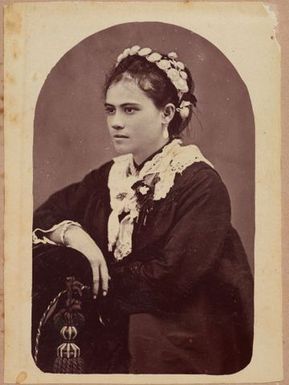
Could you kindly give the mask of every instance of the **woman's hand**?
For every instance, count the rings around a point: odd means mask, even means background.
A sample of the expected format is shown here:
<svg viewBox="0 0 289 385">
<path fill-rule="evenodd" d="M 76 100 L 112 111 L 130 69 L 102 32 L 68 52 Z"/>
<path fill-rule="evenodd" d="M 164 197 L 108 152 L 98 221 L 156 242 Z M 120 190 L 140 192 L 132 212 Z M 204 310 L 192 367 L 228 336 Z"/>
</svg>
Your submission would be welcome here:
<svg viewBox="0 0 289 385">
<path fill-rule="evenodd" d="M 65 232 L 65 245 L 75 249 L 81 253 L 87 258 L 90 263 L 92 269 L 93 277 L 93 294 L 94 298 L 96 298 L 101 287 L 103 297 L 106 296 L 109 286 L 109 279 L 110 279 L 106 262 L 104 257 L 100 249 L 95 242 L 85 230 L 78 226 L 71 224 Z M 49 238 L 53 241 L 59 243 L 59 239 L 61 236 L 61 227 L 49 234 Z"/>
</svg>

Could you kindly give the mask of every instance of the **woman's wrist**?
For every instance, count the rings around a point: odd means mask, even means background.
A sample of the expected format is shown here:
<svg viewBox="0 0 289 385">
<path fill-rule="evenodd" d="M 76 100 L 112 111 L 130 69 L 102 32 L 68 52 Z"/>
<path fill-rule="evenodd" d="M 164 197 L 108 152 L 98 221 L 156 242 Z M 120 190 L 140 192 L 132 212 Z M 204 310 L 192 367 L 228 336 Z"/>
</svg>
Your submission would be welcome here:
<svg viewBox="0 0 289 385">
<path fill-rule="evenodd" d="M 66 245 L 64 239 L 65 235 L 64 235 L 69 226 L 74 225 L 80 227 L 82 226 L 77 222 L 75 222 L 71 220 L 65 220 L 61 222 L 56 224 L 55 224 L 51 227 L 47 229 L 40 228 L 36 228 L 33 230 L 32 237 L 33 244 L 50 244 L 58 246 L 61 246 Z"/>
<path fill-rule="evenodd" d="M 61 227 L 60 236 L 60 240 L 62 245 L 65 246 L 69 247 L 70 245 L 70 241 L 67 237 L 67 234 L 68 230 L 72 228 L 72 227 L 76 227 L 81 229 L 81 225 L 77 223 L 73 222 L 67 222 Z"/>
<path fill-rule="evenodd" d="M 99 258 L 100 252 L 102 256 L 102 254 L 99 248 L 95 242 L 91 237 L 82 227 L 71 225 L 66 228 L 63 235 L 64 241 L 65 246 L 73 248 L 77 250 L 83 254 L 88 258 L 92 264 L 98 256 Z"/>
<path fill-rule="evenodd" d="M 91 238 L 83 228 L 78 226 L 73 226 L 71 223 L 71 225 L 64 229 L 63 230 L 63 245 L 69 247 L 74 248 L 80 251 L 82 251 L 79 249 L 85 249 L 87 243 L 90 243 Z"/>
<path fill-rule="evenodd" d="M 45 239 L 49 240 L 50 243 L 60 246 L 70 246 L 67 241 L 66 238 L 66 233 L 69 228 L 74 227 L 81 229 L 81 225 L 77 222 L 75 222 L 70 220 L 67 220 L 55 225 L 50 229 L 46 230 L 38 229 L 34 230 L 33 234 L 34 238 L 36 238 L 38 233 L 42 234 L 42 238 L 43 238 L 43 234 L 45 234 Z M 37 230 L 39 232 L 36 234 L 35 234 Z"/>
</svg>

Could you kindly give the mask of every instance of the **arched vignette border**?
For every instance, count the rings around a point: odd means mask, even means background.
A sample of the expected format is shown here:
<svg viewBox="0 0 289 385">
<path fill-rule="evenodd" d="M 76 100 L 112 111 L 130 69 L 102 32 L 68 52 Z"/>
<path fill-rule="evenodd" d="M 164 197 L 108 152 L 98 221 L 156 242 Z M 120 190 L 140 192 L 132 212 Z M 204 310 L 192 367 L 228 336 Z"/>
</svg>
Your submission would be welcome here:
<svg viewBox="0 0 289 385">
<path fill-rule="evenodd" d="M 54 191 L 72 182 L 80 179 L 90 170 L 111 158 L 114 154 L 105 126 L 102 103 L 102 87 L 105 75 L 115 62 L 116 57 L 124 48 L 137 44 L 150 47 L 160 52 L 175 51 L 191 70 L 196 86 L 196 94 L 198 101 L 197 119 L 193 120 L 194 131 L 198 133 L 185 138 L 186 142 L 195 142 L 212 162 L 223 178 L 229 190 L 232 203 L 232 220 L 241 234 L 252 265 L 254 244 L 254 159 L 255 155 L 254 140 L 254 117 L 247 88 L 232 64 L 217 47 L 204 38 L 184 28 L 174 25 L 156 22 L 136 22 L 116 25 L 96 33 L 84 39 L 66 53 L 51 70 L 40 92 L 35 112 L 34 127 L 34 201 L 35 207 Z"/>
</svg>

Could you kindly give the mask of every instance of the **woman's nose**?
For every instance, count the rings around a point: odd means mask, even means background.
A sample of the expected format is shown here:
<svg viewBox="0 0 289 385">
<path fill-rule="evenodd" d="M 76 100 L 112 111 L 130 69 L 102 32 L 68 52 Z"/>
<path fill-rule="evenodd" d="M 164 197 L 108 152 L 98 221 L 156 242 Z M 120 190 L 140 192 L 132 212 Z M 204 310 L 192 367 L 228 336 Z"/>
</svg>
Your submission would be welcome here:
<svg viewBox="0 0 289 385">
<path fill-rule="evenodd" d="M 116 130 L 120 130 L 124 128 L 124 122 L 122 117 L 120 113 L 115 113 L 111 118 L 111 127 Z"/>
</svg>

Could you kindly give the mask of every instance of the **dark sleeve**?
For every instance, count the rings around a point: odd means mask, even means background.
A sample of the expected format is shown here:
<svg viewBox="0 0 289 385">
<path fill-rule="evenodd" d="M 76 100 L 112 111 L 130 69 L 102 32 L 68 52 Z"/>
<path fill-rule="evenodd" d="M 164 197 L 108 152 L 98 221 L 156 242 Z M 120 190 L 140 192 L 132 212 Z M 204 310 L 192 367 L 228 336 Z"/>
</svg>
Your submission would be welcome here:
<svg viewBox="0 0 289 385">
<path fill-rule="evenodd" d="M 188 172 L 185 176 L 181 176 L 185 181 L 182 185 L 177 201 L 176 214 L 176 221 L 167 237 L 163 250 L 156 250 L 156 256 L 146 263 L 138 261 L 132 262 L 125 266 L 115 267 L 113 273 L 119 293 L 124 293 L 123 297 L 119 296 L 119 300 L 133 307 L 138 303 L 141 308 L 142 304 L 151 306 L 152 299 L 158 308 L 183 299 L 192 292 L 194 286 L 212 270 L 220 255 L 226 235 L 230 226 L 230 203 L 227 191 L 219 176 L 214 170 L 208 168 L 199 171 L 192 175 Z"/>
<path fill-rule="evenodd" d="M 108 167 L 108 164 L 96 170 L 94 170 L 84 177 L 84 178 L 81 182 L 72 184 L 57 192 L 50 196 L 50 198 L 38 208 L 34 211 L 33 228 L 39 228 L 46 230 L 59 223 L 65 220 L 71 220 L 77 222 L 82 223 L 85 210 L 88 200 L 91 194 L 96 194 L 100 190 L 102 185 L 101 181 L 105 172 Z"/>
</svg>

